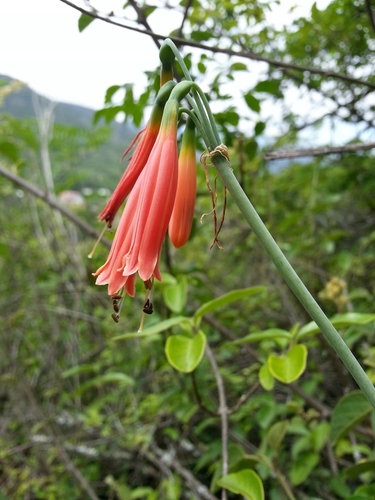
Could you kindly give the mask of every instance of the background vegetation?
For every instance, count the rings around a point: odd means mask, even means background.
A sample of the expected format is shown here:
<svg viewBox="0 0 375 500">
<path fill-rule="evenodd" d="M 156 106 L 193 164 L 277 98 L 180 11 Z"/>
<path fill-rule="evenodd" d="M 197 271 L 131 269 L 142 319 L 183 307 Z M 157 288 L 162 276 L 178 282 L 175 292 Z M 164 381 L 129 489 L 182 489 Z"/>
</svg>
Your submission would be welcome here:
<svg viewBox="0 0 375 500">
<path fill-rule="evenodd" d="M 255 470 L 262 479 L 267 500 L 371 500 L 375 499 L 374 413 L 341 362 L 278 275 L 230 199 L 220 240 L 225 250 L 209 249 L 213 237 L 209 218 L 199 218 L 211 208 L 201 168 L 194 229 L 188 245 L 177 252 L 166 243 L 162 257 L 163 282 L 155 287 L 154 312 L 146 326 L 155 328 L 153 335 L 117 340 L 113 337 L 137 331 L 144 299 L 141 283 L 134 300 L 126 299 L 118 325 L 111 320 L 111 303 L 104 288 L 96 287 L 91 273 L 106 259 L 107 247 L 102 244 L 91 261 L 86 258 L 94 242 L 86 224 L 100 228 L 95 219 L 124 169 L 117 163 L 134 130 L 111 121 L 120 112 L 125 112 L 128 122 L 140 126 L 143 113 L 158 87 L 157 69 L 145 89 L 134 89 L 129 81 L 108 89 L 104 107 L 96 116 L 101 126 L 89 127 L 90 115 L 59 104 L 55 109 L 3 77 L 0 92 L 1 237 L 0 242 L 0 329 L 2 344 L 0 355 L 0 499 L 197 499 L 238 498 L 232 487 L 221 491 L 223 411 L 217 384 L 224 383 L 228 421 L 229 472 L 241 477 L 241 471 Z M 258 211 L 286 255 L 365 368 L 370 380 L 375 381 L 374 313 L 375 277 L 375 184 L 373 146 L 375 78 L 373 72 L 375 37 L 374 13 L 369 1 L 333 0 L 322 11 L 314 4 L 308 18 L 297 18 L 285 28 L 277 29 L 268 21 L 269 2 L 251 1 L 185 0 L 172 6 L 181 13 L 181 26 L 173 32 L 194 75 L 211 100 L 224 141 L 230 149 L 231 166 Z M 196 317 L 208 340 L 209 350 L 195 370 L 188 375 L 174 369 L 164 353 L 167 338 L 182 338 L 180 325 L 161 330 L 157 325 L 176 324 L 179 316 Z M 149 33 L 155 9 L 172 8 L 170 4 L 128 1 L 119 20 L 127 26 L 137 13 L 137 26 Z M 61 211 L 58 196 L 67 189 L 81 192 L 83 203 Z M 88 6 L 80 21 L 81 30 L 95 17 L 115 18 Z M 231 303 L 227 293 L 247 288 Z M 45 200 L 32 194 L 30 184 L 39 189 Z M 224 295 L 221 305 L 212 300 Z"/>
</svg>

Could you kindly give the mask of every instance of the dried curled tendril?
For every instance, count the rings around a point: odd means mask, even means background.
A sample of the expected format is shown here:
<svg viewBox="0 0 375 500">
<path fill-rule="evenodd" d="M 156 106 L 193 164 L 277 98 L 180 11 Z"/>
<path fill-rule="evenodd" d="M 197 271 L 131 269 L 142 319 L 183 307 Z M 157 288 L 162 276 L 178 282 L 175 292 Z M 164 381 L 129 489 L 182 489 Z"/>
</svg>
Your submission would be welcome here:
<svg viewBox="0 0 375 500">
<path fill-rule="evenodd" d="M 216 244 L 219 249 L 224 250 L 218 239 L 218 236 L 224 223 L 226 208 L 227 199 L 226 198 L 226 186 L 224 186 L 224 200 L 221 218 L 219 226 L 217 222 L 216 205 L 217 196 L 216 187 L 216 182 L 217 176 L 215 176 L 214 183 L 214 189 L 212 189 L 209 179 L 208 167 L 213 165 L 212 160 L 214 156 L 220 155 L 224 157 L 230 167 L 230 162 L 228 152 L 228 148 L 223 144 L 221 144 L 214 149 L 215 150 L 205 152 L 201 155 L 200 160 L 204 167 L 206 183 L 211 196 L 212 205 L 212 209 L 209 213 L 205 213 L 201 216 L 200 221 L 202 223 L 205 216 L 212 214 L 214 223 L 214 238 L 210 247 L 210 249 Z"/>
</svg>

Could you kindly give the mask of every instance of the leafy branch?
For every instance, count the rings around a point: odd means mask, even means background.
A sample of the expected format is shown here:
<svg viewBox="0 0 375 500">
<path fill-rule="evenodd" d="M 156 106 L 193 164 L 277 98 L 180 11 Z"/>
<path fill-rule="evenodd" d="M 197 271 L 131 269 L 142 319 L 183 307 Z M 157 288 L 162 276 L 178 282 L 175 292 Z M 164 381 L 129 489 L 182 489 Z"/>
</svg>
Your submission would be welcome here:
<svg viewBox="0 0 375 500">
<path fill-rule="evenodd" d="M 265 62 L 274 67 L 285 69 L 292 69 L 298 71 L 321 75 L 328 78 L 338 79 L 350 83 L 365 86 L 375 90 L 375 83 L 374 83 L 332 71 L 326 70 L 312 66 L 307 66 L 275 60 L 255 53 L 248 50 L 237 51 L 232 49 L 223 49 L 219 47 L 211 46 L 183 38 L 172 35 L 167 37 L 178 46 L 183 46 L 192 47 L 209 52 L 228 55 L 261 62 Z M 156 33 L 152 30 L 139 28 L 121 23 L 107 16 L 100 15 L 96 11 L 85 9 L 76 5 L 68 0 L 59 0 L 62 2 L 88 16 L 128 30 L 147 35 L 154 39 L 165 40 L 167 36 Z"/>
<path fill-rule="evenodd" d="M 283 159 L 288 159 L 301 157 L 318 156 L 336 154 L 350 153 L 360 151 L 370 150 L 375 148 L 375 142 L 370 142 L 366 143 L 357 143 L 349 144 L 341 146 L 327 147 L 321 147 L 304 149 L 268 152 L 265 153 L 263 158 L 267 161 L 271 161 Z"/>
</svg>

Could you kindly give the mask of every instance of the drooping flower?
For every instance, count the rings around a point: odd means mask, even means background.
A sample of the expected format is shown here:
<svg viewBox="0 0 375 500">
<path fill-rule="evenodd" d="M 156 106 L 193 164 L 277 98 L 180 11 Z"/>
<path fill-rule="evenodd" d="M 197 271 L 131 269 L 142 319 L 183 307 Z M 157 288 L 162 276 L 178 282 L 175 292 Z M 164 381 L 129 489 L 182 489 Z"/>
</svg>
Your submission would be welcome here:
<svg viewBox="0 0 375 500">
<path fill-rule="evenodd" d="M 176 194 L 178 174 L 178 162 L 177 127 L 179 103 L 174 99 L 169 99 L 165 107 L 159 133 L 145 165 L 136 181 L 126 204 L 106 263 L 98 269 L 94 275 L 98 276 L 96 281 L 98 285 L 108 284 L 108 295 L 115 295 L 123 286 L 129 295 L 134 296 L 135 290 L 135 280 L 137 272 L 148 288 L 154 277 L 161 281 L 161 277 L 158 267 L 161 248 L 168 226 L 172 212 Z"/>
<path fill-rule="evenodd" d="M 168 234 L 172 243 L 176 248 L 180 248 L 187 242 L 190 235 L 193 220 L 196 194 L 196 162 L 195 139 L 195 126 L 193 120 L 189 118 L 184 132 L 179 156 L 178 177 L 178 183 L 176 196 L 172 214 L 168 229 Z"/>
<path fill-rule="evenodd" d="M 149 121 L 144 130 L 139 133 L 125 152 L 123 156 L 124 158 L 132 148 L 140 136 L 142 136 L 121 179 L 114 191 L 106 206 L 99 216 L 99 220 L 105 220 L 108 226 L 111 227 L 114 218 L 118 210 L 131 191 L 136 181 L 146 164 L 159 132 L 162 117 L 165 104 L 175 84 L 174 82 L 167 82 L 159 92 L 152 110 Z"/>
</svg>

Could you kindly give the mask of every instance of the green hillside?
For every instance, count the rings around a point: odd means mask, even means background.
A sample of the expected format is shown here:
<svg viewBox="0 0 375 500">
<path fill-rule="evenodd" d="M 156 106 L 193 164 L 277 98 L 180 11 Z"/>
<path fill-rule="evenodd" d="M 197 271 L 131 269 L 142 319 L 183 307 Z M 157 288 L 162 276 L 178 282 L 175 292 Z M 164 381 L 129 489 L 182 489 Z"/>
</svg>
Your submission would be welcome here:
<svg viewBox="0 0 375 500">
<path fill-rule="evenodd" d="M 124 151 L 134 136 L 136 130 L 130 124 L 114 122 L 109 126 L 101 122 L 97 125 L 93 126 L 93 118 L 95 110 L 80 106 L 66 103 L 56 103 L 53 112 L 53 118 L 54 128 L 50 145 L 50 150 L 54 175 L 59 182 L 59 188 L 79 189 L 85 187 L 97 188 L 102 187 L 113 189 L 124 167 L 119 165 L 119 161 Z M 48 107 L 52 101 L 32 91 L 26 84 L 20 90 L 13 92 L 6 96 L 0 109 L 1 114 L 5 114 L 29 124 L 32 129 L 37 133 L 35 102 L 39 103 L 42 110 Z M 78 155 L 73 164 L 66 161 L 68 154 L 64 156 L 60 142 L 65 143 L 65 147 L 69 151 L 69 144 L 78 151 Z M 0 74 L 0 83 L 5 84 L 11 83 L 12 79 Z M 75 167 L 73 173 L 71 167 Z"/>
</svg>

